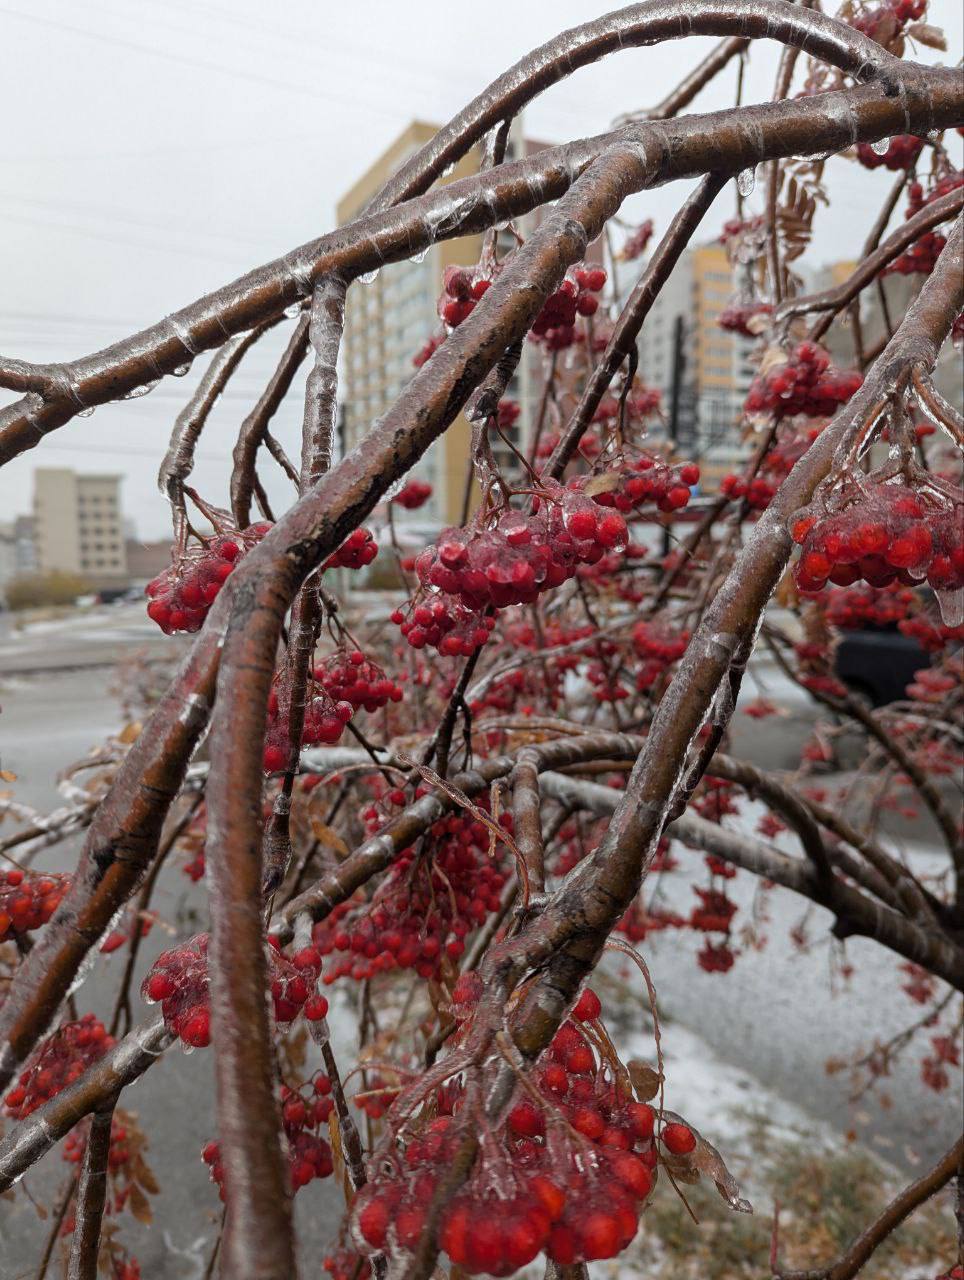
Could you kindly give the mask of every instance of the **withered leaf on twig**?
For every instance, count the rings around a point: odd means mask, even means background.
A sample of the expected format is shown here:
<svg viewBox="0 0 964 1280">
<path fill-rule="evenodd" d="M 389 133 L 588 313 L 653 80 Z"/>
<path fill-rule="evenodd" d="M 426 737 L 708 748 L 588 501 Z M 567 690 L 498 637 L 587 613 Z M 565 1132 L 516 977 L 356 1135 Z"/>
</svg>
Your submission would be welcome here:
<svg viewBox="0 0 964 1280">
<path fill-rule="evenodd" d="M 663 1079 L 663 1075 L 646 1062 L 634 1059 L 627 1062 L 627 1069 L 638 1099 L 644 1102 L 648 1102 L 658 1094 Z"/>
</svg>

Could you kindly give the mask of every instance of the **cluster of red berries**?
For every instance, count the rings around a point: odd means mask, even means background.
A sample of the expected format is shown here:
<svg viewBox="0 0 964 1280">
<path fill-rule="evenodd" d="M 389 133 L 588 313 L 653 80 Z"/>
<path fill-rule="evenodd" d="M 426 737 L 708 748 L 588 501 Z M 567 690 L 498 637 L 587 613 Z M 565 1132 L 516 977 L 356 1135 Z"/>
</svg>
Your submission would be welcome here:
<svg viewBox="0 0 964 1280">
<path fill-rule="evenodd" d="M 660 391 L 638 380 L 633 389 L 626 397 L 622 411 L 625 423 L 629 425 L 640 425 L 662 411 L 662 399 Z M 613 395 L 604 395 L 590 420 L 594 423 L 603 423 L 610 424 L 618 420 L 621 412 L 619 398 Z M 584 436 L 580 444 L 580 451 L 589 458 L 600 451 L 600 442 L 596 436 Z"/>
<path fill-rule="evenodd" d="M 694 892 L 699 899 L 699 905 L 693 908 L 689 923 L 692 928 L 701 932 L 728 934 L 732 919 L 738 907 L 722 892 L 715 888 L 706 889 L 694 886 Z M 724 969 L 720 965 L 706 964 L 698 957 L 701 967 L 710 971 L 724 971 L 732 966 L 732 953 L 730 953 Z M 722 943 L 724 950 L 729 950 Z"/>
<path fill-rule="evenodd" d="M 872 144 L 864 142 L 857 144 L 856 151 L 858 161 L 864 167 L 871 170 L 881 167 L 894 171 L 911 169 L 924 146 L 924 139 L 911 135 L 898 135 L 890 139 L 886 150 L 882 152 L 877 151 Z"/>
<path fill-rule="evenodd" d="M 446 528 L 435 545 L 424 550 L 416 560 L 416 572 L 423 587 L 455 595 L 467 608 L 476 611 L 534 602 L 540 593 L 558 586 L 573 575 L 578 563 L 595 563 L 606 551 L 624 548 L 627 540 L 626 521 L 616 512 L 602 512 L 594 500 L 581 492 L 586 477 L 578 477 L 566 486 L 547 480 L 540 496 L 534 498 L 532 515 L 507 508 L 492 527 Z"/>
<path fill-rule="evenodd" d="M 22 936 L 28 931 L 37 929 L 49 921 L 67 890 L 71 879 L 67 875 L 39 873 L 12 867 L 6 871 L 0 871 L 0 943 Z"/>
<path fill-rule="evenodd" d="M 803 427 L 796 423 L 782 423 L 778 425 L 778 436 L 764 458 L 756 475 L 745 477 L 730 473 L 720 480 L 720 494 L 734 500 L 743 500 L 750 512 L 763 511 L 768 507 L 784 479 L 822 431 L 826 424 L 822 422 Z"/>
<path fill-rule="evenodd" d="M 932 1051 L 923 1058 L 921 1064 L 921 1072 L 922 1082 L 929 1088 L 937 1092 L 947 1089 L 952 1081 L 947 1067 L 959 1068 L 961 1064 L 960 1047 L 956 1036 L 939 1034 L 931 1036 Z M 959 1076 L 959 1071 L 954 1070 L 955 1079 Z"/>
<path fill-rule="evenodd" d="M 496 416 L 496 423 L 500 430 L 507 431 L 513 427 L 521 415 L 521 407 L 516 400 L 504 397 L 498 401 Z"/>
<path fill-rule="evenodd" d="M 369 566 L 378 554 L 378 547 L 370 531 L 363 526 L 352 531 L 338 549 L 325 562 L 324 569 L 344 568 L 354 570 Z"/>
<path fill-rule="evenodd" d="M 629 235 L 619 251 L 619 257 L 625 261 L 635 260 L 644 253 L 654 232 L 654 224 L 652 219 L 646 219 Z"/>
<path fill-rule="evenodd" d="M 417 479 L 412 479 L 407 482 L 390 501 L 408 510 L 414 510 L 422 507 L 432 494 L 433 490 L 431 485 Z"/>
<path fill-rule="evenodd" d="M 341 1247 L 325 1257 L 323 1263 L 323 1267 L 329 1274 L 332 1280 L 369 1280 L 372 1273 L 369 1261 L 350 1248 Z"/>
<path fill-rule="evenodd" d="M 607 279 L 606 272 L 600 268 L 581 269 L 577 268 L 546 301 L 532 325 L 530 336 L 544 344 L 548 350 L 562 350 L 572 345 L 575 339 L 575 325 L 577 316 L 589 317 L 595 314 L 599 305 L 597 294 L 604 288 Z"/>
<path fill-rule="evenodd" d="M 391 617 L 413 648 L 434 647 L 445 656 L 468 655 L 487 640 L 495 621 L 487 611 L 535 601 L 542 592 L 555 588 L 573 576 L 580 564 L 595 564 L 609 551 L 624 549 L 629 535 L 622 514 L 600 510 L 600 505 L 581 491 L 586 478 L 581 475 L 565 486 L 546 480 L 540 495 L 533 499 L 531 515 L 507 508 L 490 528 L 477 523 L 465 528 L 449 528 L 416 558 L 415 569 L 424 594 L 406 610 L 396 610 Z"/>
<path fill-rule="evenodd" d="M 762 328 L 761 318 L 772 314 L 773 309 L 772 304 L 759 301 L 746 303 L 731 303 L 719 315 L 717 323 L 724 331 L 737 333 L 747 337 L 756 337 Z"/>
<path fill-rule="evenodd" d="M 918 273 L 928 275 L 932 272 L 939 256 L 946 243 L 946 236 L 936 230 L 926 232 L 885 268 L 883 274 L 898 274 L 905 275 Z M 911 183 L 908 189 L 908 203 L 905 215 L 905 221 L 928 205 L 964 185 L 964 171 L 951 171 L 936 182 L 926 196 L 922 184 L 918 182 Z"/>
<path fill-rule="evenodd" d="M 874 482 L 873 477 L 845 483 L 826 500 L 824 510 L 803 512 L 795 518 L 791 531 L 793 540 L 803 547 L 794 571 L 797 586 L 804 591 L 820 591 L 829 580 L 839 586 L 849 586 L 862 579 L 878 589 L 897 581 L 909 586 L 926 579 L 934 590 L 953 590 L 964 585 L 964 502 L 950 500 L 930 489 L 912 490 L 899 483 Z"/>
<path fill-rule="evenodd" d="M 859 630 L 869 626 L 884 628 L 898 623 L 907 618 L 909 610 L 914 607 L 917 597 L 911 589 L 895 583 L 880 589 L 867 585 L 858 585 L 835 589 L 829 592 L 825 602 L 827 622 L 842 630 Z"/>
<path fill-rule="evenodd" d="M 765 220 L 761 214 L 747 219 L 730 219 L 725 222 L 719 237 L 719 243 L 724 246 L 758 234 L 764 230 Z"/>
<path fill-rule="evenodd" d="M 343 953 L 328 969 L 324 981 L 329 984 L 341 975 L 364 981 L 375 974 L 396 969 L 411 969 L 426 980 L 436 978 L 444 961 L 456 960 L 464 951 L 464 938 L 499 908 L 501 892 L 507 877 L 501 863 L 488 857 L 489 835 L 486 826 L 469 815 L 451 814 L 433 824 L 419 853 L 413 846 L 401 851 L 370 903 L 347 902 L 314 927 L 313 942 L 321 956 Z M 378 809 L 372 805 L 363 815 L 369 834 L 378 830 L 384 821 Z M 403 790 L 388 792 L 389 803 L 403 807 L 409 800 Z M 503 828 L 511 828 L 511 815 L 505 814 L 499 819 Z"/>
<path fill-rule="evenodd" d="M 952 626 L 932 621 L 927 615 L 919 612 L 899 620 L 897 626 L 901 633 L 916 640 L 927 653 L 939 653 L 950 645 L 958 645 L 964 641 L 964 626 L 960 625 Z"/>
<path fill-rule="evenodd" d="M 52 1098 L 77 1079 L 116 1043 L 101 1022 L 92 1014 L 86 1014 L 76 1021 L 65 1023 L 39 1046 L 19 1076 L 17 1083 L 7 1094 L 4 1101 L 7 1112 L 15 1119 L 23 1119 Z"/>
<path fill-rule="evenodd" d="M 250 526 L 245 530 L 217 536 L 200 546 L 189 549 L 170 567 L 149 582 L 145 590 L 150 600 L 147 609 L 148 616 L 167 634 L 179 632 L 197 632 L 203 624 L 209 610 L 227 578 L 240 561 L 270 530 L 272 524 L 262 522 Z"/>
<path fill-rule="evenodd" d="M 301 742 L 302 746 L 333 745 L 339 740 L 355 709 L 350 701 L 333 701 L 323 684 L 314 677 L 307 682 Z M 290 690 L 286 673 L 275 675 L 270 692 L 267 707 L 267 723 L 263 752 L 263 771 L 268 774 L 282 771 L 287 766 L 289 751 L 289 728 Z"/>
<path fill-rule="evenodd" d="M 551 350 L 570 346 L 574 340 L 574 327 L 578 315 L 591 316 L 598 310 L 597 294 L 604 288 L 607 276 L 602 268 L 575 268 L 563 281 L 559 288 L 547 298 L 531 329 L 532 338 L 543 341 Z M 471 314 L 478 302 L 491 286 L 493 280 L 478 270 L 451 265 L 444 270 L 442 291 L 438 303 L 438 315 L 448 327 L 456 328 Z M 423 363 L 420 353 L 416 359 Z"/>
<path fill-rule="evenodd" d="M 127 1126 L 115 1115 L 112 1120 L 108 1160 L 108 1168 L 114 1174 L 128 1164 L 131 1157 L 131 1150 L 128 1141 Z M 62 1157 L 66 1162 L 78 1165 L 82 1162 L 87 1146 L 89 1134 L 89 1123 L 79 1125 L 70 1131 L 65 1142 Z M 115 1212 L 123 1207 L 123 1201 L 114 1205 Z"/>
<path fill-rule="evenodd" d="M 186 1048 L 206 1047 L 211 1041 L 210 988 L 207 934 L 199 934 L 160 955 L 144 979 L 141 988 L 141 995 L 149 1004 L 160 1003 L 165 1024 L 168 1030 L 179 1037 Z M 272 946 L 266 950 L 274 1015 L 278 1023 L 290 1023 L 302 1010 L 306 1017 L 323 1018 L 327 1013 L 327 1001 L 313 993 L 321 968 L 320 956 L 314 948 L 307 948 L 288 959 Z"/>
<path fill-rule="evenodd" d="M 746 412 L 752 414 L 770 414 L 783 417 L 801 414 L 813 417 L 830 417 L 862 386 L 863 376 L 857 371 L 838 370 L 832 367 L 829 354 L 814 342 L 800 342 L 785 362 L 756 377 L 751 385 L 745 405 Z"/>
<path fill-rule="evenodd" d="M 450 328 L 456 328 L 471 314 L 478 302 L 491 286 L 492 280 L 473 269 L 451 265 L 444 270 L 442 289 L 438 302 L 438 316 Z"/>
<path fill-rule="evenodd" d="M 682 658 L 689 643 L 690 634 L 687 630 L 673 631 L 665 623 L 641 621 L 634 628 L 632 634 L 633 648 L 641 660 L 637 673 L 637 690 L 643 692 L 652 688 L 661 675 Z"/>
<path fill-rule="evenodd" d="M 481 616 L 449 593 L 438 593 L 412 603 L 408 611 L 397 609 L 391 614 L 391 621 L 398 626 L 404 638 L 414 649 L 433 648 L 444 656 L 469 656 L 486 642 L 495 625 L 494 616 Z"/>
<path fill-rule="evenodd" d="M 358 650 L 339 649 L 324 659 L 314 670 L 314 679 L 336 703 L 345 701 L 355 710 L 375 711 L 391 702 L 401 702 L 404 691 L 374 662 Z"/>
<path fill-rule="evenodd" d="M 719 489 L 720 494 L 734 501 L 743 500 L 749 510 L 758 511 L 766 510 L 776 493 L 778 486 L 773 480 L 759 474 L 747 479 L 730 472 L 721 478 Z"/>
<path fill-rule="evenodd" d="M 927 0 L 885 0 L 881 5 L 865 7 L 847 20 L 851 26 L 869 36 L 886 47 L 892 39 L 900 34 L 908 23 L 920 20 L 926 12 Z"/>
<path fill-rule="evenodd" d="M 315 1179 L 323 1179 L 332 1175 L 334 1166 L 330 1144 L 319 1133 L 320 1126 L 326 1126 L 333 1107 L 330 1079 L 321 1072 L 301 1088 L 294 1090 L 282 1085 L 281 1090 L 282 1121 L 287 1141 L 288 1172 L 292 1189 L 295 1193 Z M 225 1201 L 225 1178 L 219 1142 L 211 1140 L 202 1149 L 202 1160 L 209 1168 L 211 1180 L 218 1186 L 220 1200 Z"/>
<path fill-rule="evenodd" d="M 916 701 L 934 704 L 943 703 L 947 695 L 959 687 L 959 678 L 948 672 L 935 668 L 923 668 L 915 673 L 915 678 L 907 687 L 907 694 Z"/>
<path fill-rule="evenodd" d="M 636 1235 L 640 1213 L 654 1186 L 660 1147 L 665 1156 L 686 1158 L 698 1143 L 690 1127 L 676 1122 L 663 1125 L 657 1148 L 655 1111 L 647 1104 L 635 1101 L 622 1079 L 596 1055 L 595 1042 L 581 1027 L 598 1019 L 601 1004 L 594 992 L 587 990 L 534 1067 L 531 1091 L 519 1091 L 500 1132 L 483 1145 L 471 1179 L 443 1209 L 438 1242 L 451 1261 L 469 1274 L 507 1276 L 533 1261 L 540 1252 L 561 1266 L 616 1257 Z M 359 1248 L 396 1257 L 416 1249 L 436 1187 L 462 1140 L 459 1088 L 448 1088 L 436 1098 L 436 1116 L 407 1144 L 404 1154 L 391 1152 L 353 1206 L 352 1230 Z M 453 1011 L 460 1025 L 469 1021 L 480 994 L 478 975 L 462 974 L 452 993 Z"/>
<path fill-rule="evenodd" d="M 642 453 L 631 459 L 624 459 L 612 473 L 617 479 L 613 487 L 594 494 L 594 499 L 600 506 L 613 507 L 624 514 L 644 502 L 654 501 L 660 511 L 667 513 L 680 510 L 688 504 L 691 496 L 691 488 L 699 483 L 700 475 L 699 467 L 693 463 L 669 465 L 649 453 Z"/>
<path fill-rule="evenodd" d="M 397 1082 L 389 1083 L 386 1077 L 376 1072 L 367 1072 L 367 1083 L 365 1089 L 353 1096 L 353 1103 L 372 1120 L 379 1120 L 385 1115 L 398 1096 L 401 1090 Z"/>
</svg>

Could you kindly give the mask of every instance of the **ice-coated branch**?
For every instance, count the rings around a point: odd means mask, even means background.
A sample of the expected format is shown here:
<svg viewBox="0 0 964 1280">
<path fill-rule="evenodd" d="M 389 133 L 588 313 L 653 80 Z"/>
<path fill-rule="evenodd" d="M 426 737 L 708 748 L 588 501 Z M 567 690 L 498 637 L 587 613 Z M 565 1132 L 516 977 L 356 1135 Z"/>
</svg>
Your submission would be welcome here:
<svg viewBox="0 0 964 1280">
<path fill-rule="evenodd" d="M 191 398 L 176 418 L 168 450 L 159 469 L 158 487 L 176 507 L 183 504 L 183 485 L 193 469 L 195 452 L 197 442 L 211 412 L 246 352 L 268 328 L 267 324 L 228 339 L 212 358 Z"/>
<path fill-rule="evenodd" d="M 703 218 L 726 181 L 725 177 L 709 173 L 675 216 L 622 309 L 606 348 L 588 380 L 575 410 L 547 465 L 546 474 L 557 479 L 561 478 L 618 369 L 634 350 L 639 332 L 657 297 Z"/>
<path fill-rule="evenodd" d="M 902 1190 L 851 1244 L 839 1258 L 827 1266 L 805 1271 L 783 1269 L 775 1265 L 773 1272 L 774 1280 L 850 1280 L 861 1273 L 865 1264 L 892 1232 L 912 1213 L 950 1182 L 960 1171 L 964 1157 L 964 1137 L 961 1137 L 931 1170 Z"/>
<path fill-rule="evenodd" d="M 293 611 L 282 703 L 287 718 L 288 760 L 283 783 L 265 832 L 261 833 L 260 808 L 264 705 L 260 707 L 262 728 L 250 751 L 257 777 L 249 794 L 256 807 L 255 820 L 247 825 L 248 845 L 228 842 L 233 831 L 230 793 L 234 785 L 213 767 L 207 804 L 212 832 L 225 823 L 225 839 L 208 842 L 208 873 L 211 890 L 211 985 L 219 1131 L 225 1175 L 227 1213 L 222 1249 L 223 1264 L 234 1275 L 268 1276 L 294 1274 L 295 1264 L 287 1175 L 280 1143 L 270 1028 L 264 994 L 266 982 L 261 899 L 282 881 L 290 853 L 289 823 L 290 799 L 299 757 L 308 677 L 316 636 L 318 609 L 316 592 L 308 585 L 301 587 Z M 337 362 L 344 321 L 346 281 L 328 276 L 315 285 L 306 335 L 315 354 L 306 389 L 301 468 L 301 493 L 307 495 L 329 470 L 336 414 Z M 286 608 L 267 614 L 279 624 L 272 640 L 255 652 L 269 683 L 275 667 L 278 634 Z M 230 654 L 221 677 L 231 674 Z M 213 742 L 219 742 L 216 718 Z"/>
<path fill-rule="evenodd" d="M 904 958 L 925 967 L 959 990 L 964 990 L 964 951 L 952 937 L 934 926 L 908 919 L 901 910 L 873 899 L 835 875 L 830 886 L 810 862 L 789 856 L 774 846 L 744 832 L 734 832 L 689 812 L 675 819 L 666 829 L 668 834 L 763 879 L 767 879 L 829 909 L 836 917 L 835 936 L 866 936 Z M 619 793 L 598 784 L 547 772 L 542 778 L 543 792 L 565 803 L 601 815 L 613 814 L 619 802 Z"/>
<path fill-rule="evenodd" d="M 538 94 L 580 68 L 621 50 L 695 35 L 715 35 L 740 39 L 769 39 L 796 46 L 860 79 L 883 77 L 894 91 L 899 78 L 901 62 L 862 34 L 819 13 L 806 13 L 780 0 L 648 0 L 565 31 L 520 60 L 462 110 L 398 171 L 371 204 L 378 209 L 420 193 L 502 119 L 515 117 Z M 670 102 L 666 115 L 681 109 Z M 734 46 L 721 65 L 738 51 Z"/>
<path fill-rule="evenodd" d="M 937 226 L 956 217 L 964 206 L 964 189 L 958 188 L 926 206 L 903 223 L 878 247 L 863 257 L 851 276 L 839 286 L 821 293 L 792 299 L 776 310 L 774 320 L 778 322 L 800 315 L 823 313 L 810 330 L 809 339 L 819 341 L 837 315 L 867 287 L 877 279 L 881 271 L 920 237 Z"/>
<path fill-rule="evenodd" d="M 254 487 L 257 452 L 268 434 L 269 424 L 283 401 L 308 350 L 308 315 L 301 314 L 273 374 L 254 407 L 242 422 L 234 448 L 230 488 L 232 514 L 240 529 L 250 524 L 250 509 Z"/>
<path fill-rule="evenodd" d="M 153 1018 L 135 1028 L 78 1078 L 6 1134 L 0 1142 L 0 1193 L 9 1189 L 29 1167 L 40 1159 L 83 1118 L 102 1107 L 125 1087 L 140 1077 L 169 1045 L 174 1037 L 166 1029 L 161 1013 L 157 1013 Z"/>
<path fill-rule="evenodd" d="M 539 756 L 528 749 L 523 749 L 511 776 L 513 807 L 513 833 L 526 867 L 531 895 L 538 896 L 543 893 L 545 886 L 545 851 L 543 839 L 539 782 Z"/>
<path fill-rule="evenodd" d="M 964 417 L 944 397 L 937 389 L 928 371 L 916 366 L 913 372 L 913 385 L 919 401 L 927 414 L 941 424 L 948 432 L 959 447 L 964 448 Z"/>
<path fill-rule="evenodd" d="M 107 1195 L 107 1176 L 113 1114 L 116 1097 L 94 1112 L 90 1126 L 76 1194 L 75 1221 L 67 1268 L 67 1280 L 96 1280 L 98 1268 L 98 1254 L 102 1222 Z"/>
<path fill-rule="evenodd" d="M 809 501 L 817 488 L 891 397 L 902 392 L 917 362 L 931 369 L 964 299 L 964 228 L 958 220 L 932 274 L 860 390 L 797 463 L 761 517 L 694 634 L 671 685 L 658 705 L 648 736 L 602 842 L 550 899 L 541 917 L 513 939 L 514 954 L 545 957 L 547 962 L 530 988 L 513 1034 L 526 1057 L 534 1057 L 550 1039 L 581 981 L 597 962 L 605 939 L 635 895 L 657 847 L 687 763 L 687 757 L 738 654 L 744 654 L 757 633 L 763 611 L 786 566 L 793 545 L 787 527 L 791 516 Z"/>
<path fill-rule="evenodd" d="M 293 936 L 294 922 L 304 912 L 319 921 L 373 876 L 390 865 L 402 849 L 406 848 L 456 805 L 452 795 L 434 789 L 410 805 L 313 886 L 287 904 L 272 924 L 272 931 L 283 944 Z M 626 735 L 595 731 L 588 731 L 571 737 L 561 738 L 526 748 L 541 770 L 558 769 L 596 759 L 635 760 L 640 741 Z M 503 755 L 482 760 L 474 768 L 455 775 L 451 780 L 454 789 L 471 797 L 487 789 L 493 782 L 510 774 L 517 762 L 517 755 Z"/>
<path fill-rule="evenodd" d="M 560 197 L 587 165 L 621 140 L 654 147 L 660 154 L 650 180 L 661 182 L 715 171 L 735 173 L 777 156 L 821 154 L 906 131 L 920 133 L 959 124 L 964 116 L 964 97 L 955 71 L 899 63 L 887 72 L 897 77 L 892 95 L 876 84 L 796 100 L 641 124 L 559 148 L 449 184 L 440 191 L 409 200 L 402 208 L 370 213 L 255 270 L 136 335 L 92 355 L 49 368 L 52 390 L 42 395 L 33 391 L 0 412 L 0 466 L 36 444 L 85 409 L 123 396 L 166 375 L 203 350 L 222 345 L 227 336 L 250 329 L 304 299 L 320 276 L 337 273 L 347 279 L 414 254 L 436 241 L 474 233 Z M 817 19 L 851 38 L 857 33 L 820 15 L 806 14 L 806 23 Z M 761 0 L 762 8 L 788 9 L 776 0 Z"/>
</svg>

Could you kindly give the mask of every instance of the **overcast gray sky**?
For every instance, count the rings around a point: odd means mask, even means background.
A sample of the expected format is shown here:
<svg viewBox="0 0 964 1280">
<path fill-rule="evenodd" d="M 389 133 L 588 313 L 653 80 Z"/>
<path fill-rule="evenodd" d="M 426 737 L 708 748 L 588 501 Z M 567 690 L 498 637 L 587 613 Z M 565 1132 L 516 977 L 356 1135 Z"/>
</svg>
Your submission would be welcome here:
<svg viewBox="0 0 964 1280">
<path fill-rule="evenodd" d="M 0 187 L 0 352 L 36 360 L 66 359 L 97 349 L 332 226 L 334 202 L 411 118 L 444 121 L 522 54 L 563 29 L 608 10 L 587 0 L 453 0 L 355 0 L 352 4 L 238 0 L 0 0 L 0 108 L 6 132 Z M 30 510 L 31 472 L 38 464 L 124 473 L 124 505 L 143 538 L 165 535 L 169 516 L 153 482 L 173 419 L 204 362 L 186 379 L 167 378 L 149 397 L 100 408 L 93 417 L 75 420 L 0 472 L 0 519 Z M 714 41 L 694 40 L 618 54 L 554 87 L 528 109 L 525 124 L 528 135 L 556 143 L 605 129 L 615 114 L 656 103 Z M 855 253 L 890 178 L 835 159 L 829 167 L 834 207 L 819 214 L 811 264 Z M 274 334 L 246 360 L 202 440 L 195 482 L 212 501 L 223 502 L 234 429 L 261 389 L 285 334 Z M 626 210 L 630 217 L 652 216 L 661 232 L 684 193 L 678 185 L 638 196 Z M 931 18 L 948 32 L 948 64 L 961 57 L 963 19 L 959 0 L 932 0 Z M 755 49 L 746 80 L 745 101 L 766 99 L 772 86 L 775 46 Z M 736 69 L 730 67 L 695 105 L 709 109 L 732 104 Z M 296 394 L 278 422 L 278 434 L 294 445 L 301 417 Z M 288 501 L 285 483 L 268 471 L 269 490 L 282 506 Z M 733 210 L 725 198 L 706 222 L 710 230 Z"/>
</svg>

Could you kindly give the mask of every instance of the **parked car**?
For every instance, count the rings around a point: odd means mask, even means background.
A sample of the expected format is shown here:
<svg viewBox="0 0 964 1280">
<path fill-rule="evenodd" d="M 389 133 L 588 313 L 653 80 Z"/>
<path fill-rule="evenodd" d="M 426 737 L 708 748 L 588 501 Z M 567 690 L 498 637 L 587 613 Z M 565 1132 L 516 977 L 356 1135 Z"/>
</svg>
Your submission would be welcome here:
<svg viewBox="0 0 964 1280">
<path fill-rule="evenodd" d="M 862 696 L 875 708 L 905 698 L 906 687 L 917 671 L 931 664 L 931 657 L 916 638 L 906 636 L 895 628 L 866 628 L 845 632 L 836 650 L 835 670 L 838 677 L 855 694 Z"/>
</svg>

